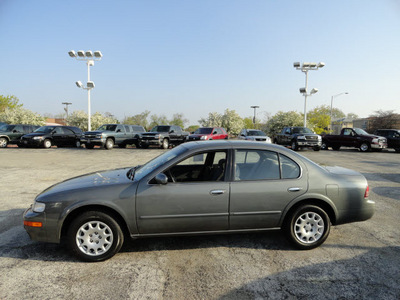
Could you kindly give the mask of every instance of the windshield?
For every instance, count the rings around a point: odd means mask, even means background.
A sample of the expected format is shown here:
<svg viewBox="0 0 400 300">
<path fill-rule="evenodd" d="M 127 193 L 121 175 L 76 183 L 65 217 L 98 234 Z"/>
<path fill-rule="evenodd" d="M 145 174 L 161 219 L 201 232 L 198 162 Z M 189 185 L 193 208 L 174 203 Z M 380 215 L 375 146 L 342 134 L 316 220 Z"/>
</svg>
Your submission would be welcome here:
<svg viewBox="0 0 400 300">
<path fill-rule="evenodd" d="M 144 165 L 136 169 L 134 177 L 135 180 L 139 180 L 146 176 L 154 170 L 161 166 L 167 162 L 173 159 L 182 153 L 188 150 L 185 146 L 180 146 L 164 153 L 150 161 Z"/>
<path fill-rule="evenodd" d="M 199 128 L 193 133 L 196 134 L 210 134 L 212 133 L 212 129 L 214 128 Z"/>
<path fill-rule="evenodd" d="M 156 126 L 152 128 L 151 131 L 152 132 L 169 132 L 170 128 L 170 126 Z"/>
<path fill-rule="evenodd" d="M 34 131 L 34 132 L 41 133 L 49 133 L 56 127 L 54 126 L 43 126 L 39 128 Z"/>
<path fill-rule="evenodd" d="M 310 134 L 314 133 L 314 132 L 307 128 L 303 127 L 298 127 L 300 128 L 293 128 L 293 133 L 312 133 Z"/>
<path fill-rule="evenodd" d="M 97 130 L 102 131 L 115 131 L 115 130 L 117 126 L 118 125 L 109 125 L 108 124 L 100 126 Z"/>
<path fill-rule="evenodd" d="M 10 132 L 14 129 L 15 125 L 2 125 L 1 127 L 0 125 L 0 130 L 3 131 L 10 131 Z"/>
<path fill-rule="evenodd" d="M 359 135 L 371 135 L 369 134 L 365 131 L 363 129 L 357 128 L 353 128 L 354 131 Z"/>
<path fill-rule="evenodd" d="M 266 135 L 263 131 L 259 130 L 250 130 L 252 131 L 248 131 L 248 136 L 266 136 Z"/>
</svg>

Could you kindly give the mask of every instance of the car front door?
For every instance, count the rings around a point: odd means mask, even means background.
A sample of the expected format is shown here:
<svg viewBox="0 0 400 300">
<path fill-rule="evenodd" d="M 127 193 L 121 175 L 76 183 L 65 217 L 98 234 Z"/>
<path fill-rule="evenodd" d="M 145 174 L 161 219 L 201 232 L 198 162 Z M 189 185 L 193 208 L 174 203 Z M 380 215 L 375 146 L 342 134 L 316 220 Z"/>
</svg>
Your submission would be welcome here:
<svg viewBox="0 0 400 300">
<path fill-rule="evenodd" d="M 115 144 L 119 144 L 123 142 L 124 141 L 126 137 L 126 133 L 124 127 L 122 125 L 118 125 L 116 128 L 115 135 Z"/>
<path fill-rule="evenodd" d="M 169 177 L 169 182 L 165 184 L 157 184 L 154 180 L 142 180 L 139 184 L 136 199 L 137 221 L 139 234 L 151 234 L 216 231 L 228 229 L 229 187 L 230 183 L 225 181 L 227 151 L 213 151 L 192 155 L 162 172 Z"/>
<path fill-rule="evenodd" d="M 265 228 L 273 228 L 279 226 L 279 221 L 286 206 L 294 199 L 307 191 L 307 176 L 301 172 L 302 168 L 293 160 L 281 154 L 275 152 L 262 150 L 235 150 L 235 157 L 234 180 L 231 184 L 230 211 L 230 230 Z"/>
</svg>

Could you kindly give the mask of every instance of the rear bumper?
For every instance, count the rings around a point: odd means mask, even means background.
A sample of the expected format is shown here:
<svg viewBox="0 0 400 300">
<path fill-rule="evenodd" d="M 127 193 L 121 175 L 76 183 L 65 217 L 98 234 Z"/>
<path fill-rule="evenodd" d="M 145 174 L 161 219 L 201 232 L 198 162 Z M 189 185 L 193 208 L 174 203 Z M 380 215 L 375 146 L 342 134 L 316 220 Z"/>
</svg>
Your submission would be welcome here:
<svg viewBox="0 0 400 300">
<path fill-rule="evenodd" d="M 337 225 L 347 223 L 363 221 L 370 219 L 374 215 L 375 209 L 375 201 L 371 200 L 366 200 L 366 201 L 363 206 L 359 209 L 348 210 L 339 212 L 339 217 L 337 220 L 335 225 Z"/>
</svg>

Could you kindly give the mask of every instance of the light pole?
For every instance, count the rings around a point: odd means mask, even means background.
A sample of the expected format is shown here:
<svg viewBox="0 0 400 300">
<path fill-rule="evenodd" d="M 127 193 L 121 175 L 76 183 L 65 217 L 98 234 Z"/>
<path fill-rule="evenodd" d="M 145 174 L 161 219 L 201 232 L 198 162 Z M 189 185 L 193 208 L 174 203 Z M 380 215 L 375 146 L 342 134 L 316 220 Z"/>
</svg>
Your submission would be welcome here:
<svg viewBox="0 0 400 300">
<path fill-rule="evenodd" d="M 348 94 L 348 92 L 343 92 L 332 96 L 331 99 L 330 117 L 330 123 L 331 127 L 330 129 L 332 132 L 333 123 L 332 119 L 333 115 L 333 100 L 334 98 L 344 94 Z"/>
<path fill-rule="evenodd" d="M 325 66 L 325 63 L 321 62 L 317 63 L 309 62 L 305 62 L 301 64 L 299 63 L 301 62 L 296 62 L 292 65 L 298 70 L 301 70 L 306 75 L 305 82 L 305 86 L 304 88 L 300 88 L 300 93 L 302 93 L 305 98 L 304 107 L 304 119 L 303 126 L 307 128 L 307 101 L 307 97 L 318 92 L 318 89 L 314 88 L 313 88 L 309 94 L 307 93 L 308 85 L 308 71 L 311 70 L 317 70 Z"/>
<path fill-rule="evenodd" d="M 75 58 L 78 60 L 82 61 L 86 61 L 88 73 L 88 78 L 86 87 L 84 87 L 81 81 L 77 81 L 76 83 L 77 87 L 85 89 L 88 91 L 88 131 L 92 130 L 91 129 L 91 115 L 90 94 L 90 90 L 94 88 L 95 86 L 94 82 L 90 80 L 90 66 L 93 66 L 95 60 L 97 61 L 101 60 L 103 54 L 99 51 L 95 51 L 94 53 L 90 50 L 86 51 L 80 50 L 76 52 L 72 50 L 68 52 L 68 53 L 70 57 Z"/>
<path fill-rule="evenodd" d="M 63 105 L 67 105 L 66 106 L 64 109 L 66 113 L 66 121 L 68 118 L 68 106 L 73 104 L 69 102 L 62 102 Z"/>
<path fill-rule="evenodd" d="M 258 106 L 252 106 L 250 107 L 254 109 L 254 115 L 253 120 L 254 130 L 256 127 L 255 128 L 256 120 L 256 109 L 260 107 Z"/>
</svg>

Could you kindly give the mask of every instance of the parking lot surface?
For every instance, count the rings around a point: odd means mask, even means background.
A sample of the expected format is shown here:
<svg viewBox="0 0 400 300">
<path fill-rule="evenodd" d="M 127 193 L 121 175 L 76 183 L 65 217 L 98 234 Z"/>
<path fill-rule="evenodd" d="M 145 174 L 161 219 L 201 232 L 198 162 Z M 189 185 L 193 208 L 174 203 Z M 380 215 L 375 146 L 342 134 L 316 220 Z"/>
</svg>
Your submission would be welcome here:
<svg viewBox="0 0 400 300">
<path fill-rule="evenodd" d="M 355 150 L 329 151 L 303 151 L 299 153 L 320 164 L 341 166 L 359 171 L 369 180 L 370 198 L 376 201 L 376 212 L 371 220 L 333 227 L 328 239 L 321 247 L 308 251 L 294 250 L 279 232 L 170 238 L 145 239 L 128 242 L 118 254 L 111 259 L 101 263 L 83 263 L 72 257 L 63 245 L 48 244 L 31 241 L 22 226 L 22 213 L 32 203 L 35 196 L 49 186 L 66 179 L 94 171 L 131 166 L 142 164 L 166 150 L 152 149 L 144 150 L 135 148 L 104 150 L 69 149 L 65 148 L 35 149 L 5 148 L 0 150 L 0 299 L 262 299 L 400 299 L 400 237 L 399 232 L 400 210 L 400 154 L 390 151 L 362 153 Z"/>
</svg>

